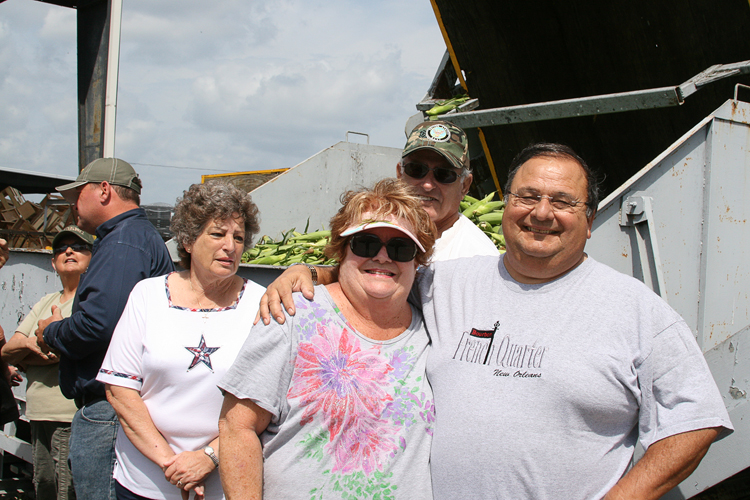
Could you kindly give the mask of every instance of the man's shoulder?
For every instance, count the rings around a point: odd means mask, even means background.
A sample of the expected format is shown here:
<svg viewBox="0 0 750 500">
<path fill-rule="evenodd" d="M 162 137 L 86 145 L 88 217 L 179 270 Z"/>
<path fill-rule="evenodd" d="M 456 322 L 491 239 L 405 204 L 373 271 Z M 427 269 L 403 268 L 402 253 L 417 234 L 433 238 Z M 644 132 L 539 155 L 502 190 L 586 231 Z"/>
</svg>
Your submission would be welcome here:
<svg viewBox="0 0 750 500">
<path fill-rule="evenodd" d="M 112 228 L 107 234 L 103 236 L 99 245 L 110 244 L 126 244 L 140 246 L 157 243 L 162 246 L 166 247 L 163 240 L 153 225 L 146 216 L 145 212 L 142 208 L 138 208 L 120 215 Z"/>
<path fill-rule="evenodd" d="M 624 306 L 628 304 L 634 305 L 639 303 L 639 307 L 645 307 L 652 310 L 663 310 L 663 312 L 674 312 L 673 308 L 668 304 L 666 300 L 657 294 L 642 281 L 595 260 L 590 257 L 586 260 L 591 261 L 591 271 L 585 279 L 584 286 L 589 289 L 596 290 L 597 295 L 604 299 L 608 297 L 615 299 Z"/>
<path fill-rule="evenodd" d="M 122 219 L 118 220 L 110 234 L 114 233 L 119 234 L 139 233 L 149 237 L 154 236 L 160 239 L 159 235 L 152 223 L 148 219 L 145 212 L 141 207 L 127 212 Z"/>
<path fill-rule="evenodd" d="M 489 256 L 498 256 L 499 252 L 490 238 L 470 220 L 463 215 L 459 215 L 459 217 L 452 227 L 445 231 L 435 244 L 435 252 L 433 256 L 433 261 L 443 261 L 453 259 L 486 255 Z"/>
<path fill-rule="evenodd" d="M 591 267 L 591 272 L 588 279 L 599 282 L 604 286 L 622 289 L 629 289 L 639 291 L 647 291 L 653 293 L 643 282 L 633 277 L 615 269 L 588 256 L 587 260 Z"/>
<path fill-rule="evenodd" d="M 486 278 L 501 278 L 500 266 L 502 261 L 502 257 L 499 253 L 498 255 L 479 255 L 452 259 L 433 262 L 421 271 L 419 277 L 420 285 L 431 285 L 434 280 L 443 283 L 447 280 L 451 280 L 451 286 L 464 282 L 471 283 L 477 280 L 477 276 L 482 276 Z"/>
<path fill-rule="evenodd" d="M 488 243 L 492 247 L 496 249 L 488 236 L 473 222 L 468 218 L 462 214 L 460 214 L 458 219 L 452 228 L 455 228 L 456 233 L 461 235 L 463 238 L 468 236 L 480 238 L 481 237 L 480 241 Z"/>
</svg>

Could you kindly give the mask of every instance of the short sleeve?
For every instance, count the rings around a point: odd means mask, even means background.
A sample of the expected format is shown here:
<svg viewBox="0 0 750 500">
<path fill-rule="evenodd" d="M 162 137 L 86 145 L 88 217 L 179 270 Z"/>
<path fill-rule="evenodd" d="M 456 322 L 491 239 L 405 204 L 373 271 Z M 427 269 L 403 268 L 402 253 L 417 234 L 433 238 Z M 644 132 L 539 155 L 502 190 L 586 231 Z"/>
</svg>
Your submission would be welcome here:
<svg viewBox="0 0 750 500">
<path fill-rule="evenodd" d="M 62 295 L 59 291 L 45 296 L 36 303 L 18 326 L 15 331 L 20 333 L 27 337 L 35 333 L 38 326 L 38 320 L 47 318 L 51 314 L 49 311 L 52 305 L 60 305 L 58 298 Z"/>
<path fill-rule="evenodd" d="M 219 384 L 220 389 L 231 394 L 240 399 L 249 399 L 279 419 L 287 407 L 286 396 L 294 369 L 294 360 L 292 356 L 293 343 L 292 334 L 295 329 L 295 318 L 287 315 L 285 323 L 281 325 L 272 320 L 268 326 L 260 322 L 252 328 L 236 359 Z"/>
<path fill-rule="evenodd" d="M 143 381 L 142 364 L 144 348 L 145 322 L 148 304 L 146 293 L 146 285 L 149 279 L 136 285 L 129 297 L 124 310 L 114 330 L 110 344 L 101 367 L 97 376 L 97 380 L 107 384 L 129 388 L 140 391 Z"/>
<path fill-rule="evenodd" d="M 36 304 L 32 309 L 25 317 L 16 329 L 16 332 L 28 337 L 36 330 L 40 312 L 43 300 Z"/>
<path fill-rule="evenodd" d="M 705 360 L 688 326 L 681 319 L 654 336 L 651 352 L 641 365 L 638 378 L 643 394 L 642 404 L 639 415 L 640 440 L 645 449 L 655 442 L 670 436 L 694 430 L 716 427 L 723 427 L 731 432 L 732 426 L 720 394 Z"/>
</svg>

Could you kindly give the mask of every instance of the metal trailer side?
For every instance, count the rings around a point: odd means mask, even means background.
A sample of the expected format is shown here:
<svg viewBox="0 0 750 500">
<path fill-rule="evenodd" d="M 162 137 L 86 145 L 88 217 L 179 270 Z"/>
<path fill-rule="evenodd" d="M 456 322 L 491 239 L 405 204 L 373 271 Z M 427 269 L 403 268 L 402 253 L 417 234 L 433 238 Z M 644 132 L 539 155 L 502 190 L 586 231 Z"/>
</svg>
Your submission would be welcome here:
<svg viewBox="0 0 750 500">
<path fill-rule="evenodd" d="M 48 250 L 31 250 L 13 249 L 7 263 L 0 271 L 0 325 L 5 333 L 6 340 L 10 338 L 23 318 L 29 313 L 31 309 L 43 296 L 61 289 L 61 285 L 51 265 L 52 252 Z M 2 451 L 6 451 L 27 462 L 32 462 L 32 452 L 30 443 L 18 437 L 16 424 L 12 422 L 5 425 L 0 434 L 0 466 L 3 461 Z M 22 385 L 12 388 L 20 407 L 22 421 L 28 421 L 25 417 L 25 390 L 26 383 L 25 376 Z"/>
<path fill-rule="evenodd" d="M 600 203 L 586 251 L 597 260 L 643 281 L 680 313 L 695 334 L 724 400 L 735 429 L 733 434 L 714 443 L 696 471 L 665 498 L 689 498 L 750 466 L 750 407 L 747 394 L 750 389 L 750 221 L 750 104 L 730 99 L 704 119 Z"/>
<path fill-rule="evenodd" d="M 322 151 L 257 188 L 250 193 L 260 210 L 260 235 L 267 235 L 277 240 L 283 232 L 295 228 L 302 233 L 309 218 L 309 231 L 328 228 L 329 220 L 341 206 L 340 197 L 346 191 L 371 186 L 377 181 L 387 177 L 396 177 L 396 166 L 401 157 L 402 149 L 342 141 Z"/>
</svg>

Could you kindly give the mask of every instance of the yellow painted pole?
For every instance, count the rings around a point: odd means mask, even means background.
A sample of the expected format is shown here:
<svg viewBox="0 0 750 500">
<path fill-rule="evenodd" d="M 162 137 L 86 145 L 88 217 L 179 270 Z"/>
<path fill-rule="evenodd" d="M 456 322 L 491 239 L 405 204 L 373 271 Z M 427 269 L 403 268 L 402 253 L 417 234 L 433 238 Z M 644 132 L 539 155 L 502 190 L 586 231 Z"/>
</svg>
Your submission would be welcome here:
<svg viewBox="0 0 750 500">
<path fill-rule="evenodd" d="M 436 19 L 442 34 L 453 65 L 461 85 L 465 91 L 468 91 L 467 85 L 464 79 L 454 51 L 446 30 L 439 10 L 435 0 L 431 0 L 431 4 L 435 13 Z"/>
<path fill-rule="evenodd" d="M 468 95 L 468 88 L 464 78 L 454 50 L 444 25 L 441 14 L 435 0 L 431 0 L 431 4 L 446 45 L 452 63 L 461 85 Z M 497 191 L 502 199 L 502 189 L 496 173 L 493 160 L 489 151 L 485 137 L 481 128 L 478 128 L 478 133 L 483 150 Z"/>
</svg>

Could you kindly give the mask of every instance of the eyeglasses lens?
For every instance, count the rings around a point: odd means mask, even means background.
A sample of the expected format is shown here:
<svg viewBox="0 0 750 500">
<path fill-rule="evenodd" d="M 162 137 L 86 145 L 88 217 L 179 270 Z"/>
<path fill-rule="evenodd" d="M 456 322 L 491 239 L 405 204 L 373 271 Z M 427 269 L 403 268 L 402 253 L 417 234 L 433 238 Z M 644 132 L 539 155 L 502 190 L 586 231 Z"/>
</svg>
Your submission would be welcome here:
<svg viewBox="0 0 750 500">
<path fill-rule="evenodd" d="M 417 246 L 411 239 L 396 237 L 389 240 L 385 243 L 386 250 L 388 255 L 391 260 L 399 262 L 409 262 L 415 258 L 417 253 Z M 350 241 L 350 248 L 355 255 L 366 258 L 372 258 L 376 256 L 384 244 L 375 234 L 358 234 L 353 236 Z"/>
<path fill-rule="evenodd" d="M 431 169 L 433 171 L 433 175 L 436 181 L 442 184 L 450 184 L 454 182 L 458 179 L 458 173 L 454 170 L 442 167 L 431 168 L 423 164 L 417 163 L 408 163 L 404 165 L 404 173 L 410 177 L 417 179 L 421 179 L 425 177 Z"/>
<path fill-rule="evenodd" d="M 86 250 L 90 250 L 89 246 L 81 243 L 74 243 L 76 244 L 63 245 L 54 249 L 53 251 L 54 255 L 58 255 L 64 253 L 69 248 L 76 252 L 81 252 Z"/>
</svg>

